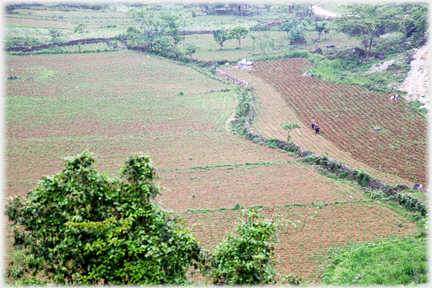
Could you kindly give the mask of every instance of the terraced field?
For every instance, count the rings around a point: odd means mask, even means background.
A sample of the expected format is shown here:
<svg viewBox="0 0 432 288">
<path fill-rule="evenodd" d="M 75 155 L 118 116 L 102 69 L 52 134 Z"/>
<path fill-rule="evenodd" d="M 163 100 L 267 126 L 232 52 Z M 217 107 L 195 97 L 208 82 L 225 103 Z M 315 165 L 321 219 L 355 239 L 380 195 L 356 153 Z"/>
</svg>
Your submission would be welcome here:
<svg viewBox="0 0 432 288">
<path fill-rule="evenodd" d="M 380 204 L 370 203 L 358 186 L 341 181 L 328 179 L 308 165 L 301 164 L 288 154 L 239 138 L 225 130 L 225 123 L 234 107 L 235 86 L 203 75 L 194 69 L 157 57 L 149 57 L 145 54 L 128 51 L 102 53 L 22 56 L 6 56 L 6 72 L 13 67 L 19 79 L 6 82 L 6 95 L 7 167 L 6 172 L 7 194 L 26 194 L 42 176 L 59 172 L 62 167 L 62 157 L 77 154 L 86 149 L 97 154 L 97 170 L 110 175 L 117 174 L 127 156 L 137 152 L 147 153 L 153 160 L 158 172 L 162 196 L 156 199 L 165 208 L 173 211 L 192 224 L 207 218 L 200 230 L 192 229 L 204 246 L 209 248 L 222 237 L 221 231 L 229 232 L 232 228 L 229 224 L 239 217 L 232 208 L 237 204 L 244 207 L 256 205 L 274 207 L 265 213 L 269 216 L 279 212 L 294 220 L 302 218 L 311 211 L 316 212 L 311 203 L 330 203 L 319 215 L 324 215 L 325 224 L 316 225 L 309 221 L 304 228 L 309 233 L 297 238 L 281 236 L 278 251 L 281 273 L 294 273 L 317 280 L 311 270 L 314 264 L 296 245 L 318 255 L 326 247 L 393 234 L 411 232 L 413 223 L 407 223 L 402 230 L 392 227 L 394 221 L 406 221 Z M 356 217 L 344 226 L 350 232 L 343 237 L 337 230 L 344 221 L 344 208 Z M 374 211 L 386 214 L 385 218 L 370 218 Z M 219 217 L 228 225 L 215 227 Z M 325 233 L 322 240 L 317 239 L 319 233 Z M 335 210 L 327 210 L 331 207 L 340 207 Z M 280 208 L 282 204 L 292 208 Z"/>
<path fill-rule="evenodd" d="M 280 275 L 296 274 L 312 284 L 319 284 L 326 265 L 326 249 L 393 235 L 409 235 L 419 227 L 403 216 L 397 208 L 369 198 L 356 183 L 331 178 L 284 152 L 243 139 L 228 131 L 228 119 L 234 114 L 239 94 L 235 85 L 221 79 L 204 69 L 157 56 L 128 50 L 93 53 L 114 46 L 104 43 L 62 47 L 77 54 L 51 54 L 27 56 L 5 56 L 4 75 L 20 77 L 5 82 L 6 156 L 6 195 L 26 195 L 42 177 L 60 172 L 63 167 L 63 158 L 89 150 L 95 154 L 97 171 L 112 176 L 117 175 L 129 155 L 142 152 L 150 156 L 157 171 L 161 194 L 154 201 L 183 220 L 205 249 L 211 249 L 234 230 L 234 224 L 241 219 L 240 207 L 256 207 L 266 218 L 279 217 L 287 224 L 279 230 L 276 254 Z M 254 131 L 264 136 L 286 140 L 287 132 L 281 128 L 281 123 L 299 123 L 302 127 L 291 132 L 291 141 L 318 154 L 325 154 L 392 184 L 412 185 L 421 181 L 426 187 L 426 120 L 402 104 L 389 106 L 388 96 L 319 79 L 300 76 L 313 65 L 305 59 L 283 59 L 285 60 L 255 62 L 253 71 L 237 71 L 233 65 L 219 68 L 247 81 L 254 87 L 255 105 Z M 53 7 L 18 9 L 4 17 L 11 46 L 20 45 L 32 38 L 31 43 L 53 43 L 48 29 L 61 29 L 60 41 L 117 36 L 134 23 L 128 14 L 117 9 L 120 5 L 103 11 L 60 11 Z M 290 45 L 285 31 L 252 31 L 242 42 L 242 49 L 237 49 L 238 40 L 226 41 L 221 51 L 212 34 L 186 35 L 186 44 L 193 42 L 200 47 L 192 58 L 205 61 L 249 59 L 292 51 L 310 51 L 321 48 L 325 54 L 333 49 L 325 46 L 332 44 L 338 49 L 359 46 L 358 41 L 343 34 L 323 34 L 320 42 L 312 41 L 319 37 L 315 31 L 304 31 L 307 44 Z M 250 27 L 261 21 L 275 21 L 281 16 L 274 13 L 253 17 L 203 15 L 197 8 L 198 15 L 186 30 L 195 31 L 228 28 L 240 23 Z M 322 135 L 316 135 L 309 125 L 312 115 L 322 128 Z M 259 49 L 259 42 L 275 38 L 275 48 Z M 79 23 L 86 25 L 88 33 L 72 32 Z M 191 8 L 167 4 L 168 10 L 183 9 L 189 13 Z M 415 196 L 427 202 L 424 192 Z M 6 238 L 12 243 L 10 230 L 6 230 Z M 380 126 L 384 129 L 374 133 L 373 126 Z M 254 45 L 251 35 L 259 38 Z M 176 44 L 181 52 L 183 42 Z"/>
<path fill-rule="evenodd" d="M 426 118 L 408 108 L 404 101 L 398 105 L 391 105 L 388 100 L 389 95 L 372 92 L 365 89 L 334 83 L 330 83 L 320 79 L 301 76 L 312 64 L 304 59 L 284 59 L 284 60 L 256 62 L 253 74 L 263 79 L 282 95 L 290 108 L 294 110 L 304 127 L 308 127 L 312 116 L 316 119 L 321 128 L 321 137 L 327 139 L 340 149 L 351 154 L 354 159 L 367 164 L 375 169 L 381 165 L 381 169 L 386 173 L 395 175 L 413 182 L 426 183 L 426 128 L 427 123 Z M 378 125 L 383 129 L 377 133 L 372 129 Z"/>
<path fill-rule="evenodd" d="M 353 242 L 371 241 L 375 239 L 392 235 L 405 235 L 415 231 L 416 229 L 413 223 L 409 222 L 397 213 L 377 203 L 368 201 L 328 205 L 322 208 L 310 206 L 299 207 L 293 206 L 264 208 L 259 212 L 267 217 L 280 213 L 281 218 L 293 221 L 296 226 L 289 224 L 278 232 L 279 241 L 275 253 L 278 262 L 277 269 L 285 275 L 292 273 L 308 280 L 313 284 L 318 284 L 322 281 L 318 277 L 325 272 L 324 249 L 340 246 Z M 189 212 L 180 214 L 182 218 L 187 219 L 187 224 L 200 241 L 202 245 L 208 249 L 213 249 L 217 244 L 227 237 L 229 233 L 234 231 L 235 224 L 241 216 L 240 211 L 232 211 L 197 213 Z"/>
<path fill-rule="evenodd" d="M 236 76 L 249 82 L 254 88 L 254 94 L 256 98 L 255 107 L 255 116 L 253 125 L 256 132 L 267 137 L 273 137 L 282 140 L 286 140 L 287 136 L 287 131 L 282 128 L 281 123 L 301 123 L 302 128 L 294 130 L 290 133 L 291 138 L 290 140 L 304 148 L 310 150 L 319 155 L 326 154 L 331 158 L 336 159 L 358 169 L 362 169 L 368 173 L 390 184 L 405 184 L 412 187 L 414 182 L 400 177 L 396 175 L 385 173 L 377 167 L 372 167 L 354 158 L 350 152 L 337 146 L 327 138 L 318 136 L 308 123 L 302 123 L 293 107 L 285 100 L 283 96 L 279 93 L 268 83 L 264 79 L 249 71 L 234 69 L 232 65 L 230 71 L 225 67 L 220 68 L 226 72 Z"/>
</svg>

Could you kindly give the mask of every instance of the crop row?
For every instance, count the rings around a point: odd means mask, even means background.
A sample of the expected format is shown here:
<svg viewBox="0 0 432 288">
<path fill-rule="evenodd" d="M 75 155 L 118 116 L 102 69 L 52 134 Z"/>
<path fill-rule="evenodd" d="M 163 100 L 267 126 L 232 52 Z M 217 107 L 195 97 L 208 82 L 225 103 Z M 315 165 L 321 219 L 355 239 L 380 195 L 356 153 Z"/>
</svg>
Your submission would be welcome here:
<svg viewBox="0 0 432 288">
<path fill-rule="evenodd" d="M 332 204 L 321 208 L 310 206 L 294 206 L 265 208 L 258 211 L 267 218 L 279 214 L 287 226 L 278 227 L 279 241 L 276 248 L 275 257 L 279 262 L 277 267 L 282 276 L 292 273 L 312 281 L 319 281 L 318 276 L 324 272 L 325 266 L 320 266 L 322 259 L 320 258 L 327 248 L 341 246 L 351 242 L 369 241 L 382 237 L 407 234 L 415 230 L 415 224 L 408 221 L 387 207 L 374 203 L 358 203 Z M 231 210 L 220 212 L 194 213 L 195 212 L 179 213 L 204 247 L 211 249 L 230 233 L 234 232 L 235 225 L 241 217 L 239 211 Z"/>
<path fill-rule="evenodd" d="M 308 126 L 311 118 L 315 117 L 322 130 L 322 135 L 343 150 L 348 151 L 355 158 L 377 169 L 380 165 L 382 170 L 410 180 L 424 183 L 426 179 L 426 119 L 421 115 L 409 109 L 404 102 L 392 106 L 388 100 L 390 95 L 368 91 L 367 89 L 341 84 L 327 82 L 323 79 L 301 76 L 312 64 L 304 59 L 284 59 L 282 60 L 257 62 L 253 73 L 262 78 L 275 88 L 277 92 L 284 96 L 286 101 L 296 112 L 303 123 Z M 377 126 L 382 127 L 381 131 L 372 130 Z"/>
</svg>

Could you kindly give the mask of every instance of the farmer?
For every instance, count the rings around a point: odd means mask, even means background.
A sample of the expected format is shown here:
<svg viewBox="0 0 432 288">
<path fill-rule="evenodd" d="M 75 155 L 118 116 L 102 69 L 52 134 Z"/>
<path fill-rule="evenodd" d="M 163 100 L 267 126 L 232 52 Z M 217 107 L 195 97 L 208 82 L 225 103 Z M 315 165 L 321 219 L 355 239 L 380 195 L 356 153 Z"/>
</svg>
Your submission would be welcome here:
<svg viewBox="0 0 432 288">
<path fill-rule="evenodd" d="M 319 134 L 320 127 L 317 125 L 315 125 L 315 128 L 316 134 Z"/>
<path fill-rule="evenodd" d="M 395 99 L 395 95 L 393 95 L 390 97 L 390 101 L 393 106 L 393 100 Z"/>
<path fill-rule="evenodd" d="M 313 119 L 312 117 L 311 122 L 312 129 L 314 129 L 316 123 L 314 117 Z"/>
<path fill-rule="evenodd" d="M 395 95 L 395 101 L 397 104 L 400 98 L 400 95 Z"/>
</svg>

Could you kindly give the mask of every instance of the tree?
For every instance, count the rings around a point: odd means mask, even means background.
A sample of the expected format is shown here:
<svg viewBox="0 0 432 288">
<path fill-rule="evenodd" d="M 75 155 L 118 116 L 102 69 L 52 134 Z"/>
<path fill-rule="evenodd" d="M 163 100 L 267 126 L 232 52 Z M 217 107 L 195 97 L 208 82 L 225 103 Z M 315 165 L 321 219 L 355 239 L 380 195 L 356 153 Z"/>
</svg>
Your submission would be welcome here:
<svg viewBox="0 0 432 288">
<path fill-rule="evenodd" d="M 81 23 L 82 24 L 80 24 L 74 29 L 74 33 L 82 33 L 84 32 L 84 28 L 86 28 L 86 25 L 85 25 Z"/>
<path fill-rule="evenodd" d="M 173 40 L 173 43 L 174 49 L 180 40 L 181 41 L 179 30 L 180 25 L 181 21 L 181 15 L 176 13 L 170 13 L 165 11 L 161 11 L 160 16 L 161 19 L 165 25 L 166 28 L 168 28 L 168 32 L 170 36 Z"/>
<path fill-rule="evenodd" d="M 267 11 L 267 13 L 269 13 L 271 8 L 273 5 L 274 4 L 267 3 L 265 4 L 264 5 Z"/>
<path fill-rule="evenodd" d="M 192 22 L 192 15 L 188 13 L 183 12 L 179 14 L 180 18 L 179 17 L 179 22 L 183 29 L 183 49 L 185 49 L 185 38 L 186 34 L 185 31 L 186 26 L 190 25 Z"/>
<path fill-rule="evenodd" d="M 303 30 L 305 29 L 305 26 L 307 26 L 308 22 L 304 22 L 302 23 L 292 16 L 290 17 L 289 17 L 281 27 L 281 30 L 287 32 L 288 40 L 291 40 L 292 43 L 302 42 L 305 41 L 303 34 Z"/>
<path fill-rule="evenodd" d="M 302 43 L 306 41 L 305 40 L 302 32 L 303 32 L 302 28 L 298 27 L 294 27 L 296 28 L 291 29 L 288 34 L 288 40 L 290 40 L 290 44 L 298 43 Z"/>
<path fill-rule="evenodd" d="M 246 37 L 249 31 L 247 27 L 241 24 L 240 24 L 233 27 L 229 30 L 229 34 L 232 39 L 237 39 L 239 42 L 239 48 L 241 48 L 241 38 L 242 38 Z"/>
<path fill-rule="evenodd" d="M 49 31 L 50 35 L 52 38 L 52 42 L 54 42 L 56 38 L 58 38 L 60 35 L 60 31 L 57 29 L 50 29 Z"/>
<path fill-rule="evenodd" d="M 392 8 L 383 8 L 383 5 L 353 4 L 350 5 L 343 5 L 347 11 L 340 17 L 334 20 L 334 24 L 337 28 L 338 31 L 348 33 L 350 37 L 355 37 L 359 38 L 364 46 L 366 53 L 366 59 L 369 59 L 374 38 L 379 37 L 379 30 L 384 26 L 394 24 L 401 20 L 396 17 L 400 9 L 396 7 Z"/>
<path fill-rule="evenodd" d="M 287 135 L 287 139 L 288 143 L 291 137 L 290 135 L 289 135 L 292 130 L 296 128 L 300 129 L 302 127 L 299 124 L 295 123 L 284 123 L 286 124 L 281 124 L 282 128 L 285 130 L 289 130 Z"/>
<path fill-rule="evenodd" d="M 253 51 L 253 55 L 255 55 L 254 51 L 255 47 L 255 43 L 257 39 L 257 36 L 251 35 L 250 36 L 253 42 L 252 45 Z"/>
<path fill-rule="evenodd" d="M 326 28 L 327 22 L 315 22 L 314 25 L 314 27 L 317 32 L 319 37 L 316 41 L 319 41 L 322 33 L 326 30 Z"/>
<path fill-rule="evenodd" d="M 276 226 L 274 220 L 268 220 L 256 221 L 264 217 L 255 210 L 248 210 L 243 210 L 241 215 L 246 217 L 241 223 L 237 224 L 236 230 L 237 236 L 230 233 L 227 239 L 218 245 L 213 253 L 214 257 L 211 262 L 212 270 L 210 274 L 214 284 L 235 285 L 260 285 L 274 283 L 275 281 L 276 271 L 275 267 L 276 261 L 273 261 L 276 237 Z"/>
<path fill-rule="evenodd" d="M 52 176 L 43 177 L 33 191 L 29 192 L 27 199 L 17 196 L 13 197 L 6 206 L 6 211 L 14 231 L 14 246 L 26 247 L 26 271 L 36 273 L 41 270 L 53 281 L 58 284 L 99 284 L 137 284 L 154 285 L 169 284 L 174 285 L 187 284 L 186 273 L 191 266 L 199 262 L 200 247 L 194 237 L 179 224 L 177 220 L 149 200 L 160 194 L 155 182 L 156 172 L 148 157 L 141 155 L 132 156 L 128 158 L 119 178 L 111 178 L 97 173 L 92 166 L 94 160 L 89 152 L 85 152 L 79 155 L 65 159 L 65 166 L 62 172 Z"/>
<path fill-rule="evenodd" d="M 220 29 L 213 32 L 213 34 L 214 40 L 221 46 L 220 49 L 221 50 L 223 46 L 223 43 L 228 40 L 232 39 L 229 33 L 222 29 Z"/>
<path fill-rule="evenodd" d="M 187 43 L 185 51 L 185 55 L 187 55 L 192 59 L 190 60 L 194 60 L 192 58 L 192 54 L 194 54 L 199 48 L 198 46 L 193 43 Z"/>
<path fill-rule="evenodd" d="M 142 26 L 141 27 L 144 32 L 145 33 L 143 34 L 157 31 L 160 25 L 159 21 L 157 21 L 154 17 L 154 11 L 146 8 L 138 9 L 140 8 L 134 8 L 129 11 L 129 15 L 131 16 L 133 21 L 138 23 Z"/>
<path fill-rule="evenodd" d="M 164 25 L 159 20 L 154 17 L 155 11 L 145 8 L 140 9 L 136 8 L 135 9 L 131 9 L 129 13 L 133 21 L 139 24 L 143 32 L 139 37 L 136 33 L 134 36 L 134 40 L 145 45 L 145 47 L 149 47 L 151 52 L 157 50 L 158 43 L 161 42 L 160 38 L 167 38 L 163 35 Z M 163 49 L 167 49 L 165 45 Z"/>
<path fill-rule="evenodd" d="M 421 43 L 428 26 L 427 25 L 428 9 L 427 5 L 423 4 L 416 7 L 411 8 L 411 15 L 404 18 L 400 26 L 401 30 L 405 34 L 407 38 L 412 38 L 411 42 L 419 42 L 415 44 Z"/>
<path fill-rule="evenodd" d="M 129 26 L 126 32 L 126 36 L 128 39 L 132 39 L 132 40 L 135 45 L 135 39 L 140 37 L 136 37 L 141 35 L 141 31 L 137 29 L 137 28 L 133 26 Z"/>
</svg>

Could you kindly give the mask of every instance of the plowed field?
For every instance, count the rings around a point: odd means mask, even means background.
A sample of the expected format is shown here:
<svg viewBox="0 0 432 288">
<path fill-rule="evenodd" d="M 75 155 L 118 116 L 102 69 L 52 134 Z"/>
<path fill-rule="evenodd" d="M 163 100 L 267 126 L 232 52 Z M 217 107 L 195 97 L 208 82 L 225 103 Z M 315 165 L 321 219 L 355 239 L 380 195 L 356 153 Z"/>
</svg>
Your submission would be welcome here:
<svg viewBox="0 0 432 288">
<path fill-rule="evenodd" d="M 340 84 L 327 82 L 322 79 L 301 76 L 312 64 L 304 59 L 296 59 L 292 58 L 274 61 L 264 61 L 255 63 L 253 74 L 260 77 L 270 84 L 285 100 L 294 110 L 305 127 L 310 126 L 310 119 L 314 116 L 321 129 L 321 136 L 327 139 L 339 148 L 350 153 L 352 157 L 373 167 L 381 167 L 382 171 L 416 182 L 426 183 L 426 135 L 427 123 L 426 118 L 408 108 L 404 102 L 394 105 L 389 104 L 389 95 L 372 92 L 366 89 Z M 372 129 L 376 126 L 380 126 L 383 130 L 376 132 Z"/>
<path fill-rule="evenodd" d="M 281 207 L 260 210 L 260 213 L 268 217 L 275 214 L 279 213 L 286 219 L 294 222 L 298 227 L 294 228 L 290 223 L 286 228 L 279 229 L 279 241 L 275 253 L 276 257 L 279 261 L 277 267 L 282 276 L 292 273 L 317 283 L 321 282 L 318 276 L 325 271 L 321 257 L 323 249 L 347 244 L 351 242 L 369 241 L 391 235 L 402 235 L 415 231 L 415 225 L 393 211 L 383 206 L 372 202 L 362 203 L 357 202 L 329 205 L 321 209 L 314 207 Z M 242 218 L 239 211 L 225 211 L 194 214 L 189 212 L 180 215 L 187 220 L 187 224 L 204 247 L 211 250 L 221 241 L 227 237 L 230 232 L 234 232 L 235 224 Z"/>
<path fill-rule="evenodd" d="M 293 163 L 262 163 L 247 163 L 243 165 L 226 165 L 222 167 L 205 167 L 193 169 L 184 169 L 173 172 L 164 172 L 161 180 L 168 189 L 163 194 L 164 207 L 176 211 L 183 211 L 187 209 L 207 209 L 232 208 L 237 203 L 244 206 L 264 205 L 266 206 L 288 204 L 309 204 L 315 201 L 326 203 L 340 201 L 355 201 L 367 199 L 359 188 L 328 179 L 305 165 Z"/>
<path fill-rule="evenodd" d="M 227 72 L 249 82 L 254 87 L 255 105 L 255 117 L 253 123 L 254 130 L 258 133 L 267 137 L 273 137 L 282 140 L 286 140 L 287 136 L 287 131 L 282 128 L 281 123 L 302 123 L 296 114 L 295 110 L 285 101 L 284 97 L 275 90 L 271 85 L 261 78 L 247 70 L 242 70 L 222 68 Z M 357 169 L 362 169 L 369 174 L 382 180 L 389 184 L 395 185 L 400 184 L 404 184 L 411 187 L 414 186 L 414 182 L 405 179 L 392 174 L 385 173 L 377 167 L 372 167 L 353 158 L 350 152 L 337 147 L 335 144 L 324 137 L 321 137 L 314 132 L 308 124 L 304 123 L 300 129 L 293 130 L 290 134 L 290 140 L 304 148 L 310 150 L 319 155 L 326 153 L 330 158 L 335 159 Z"/>
</svg>

